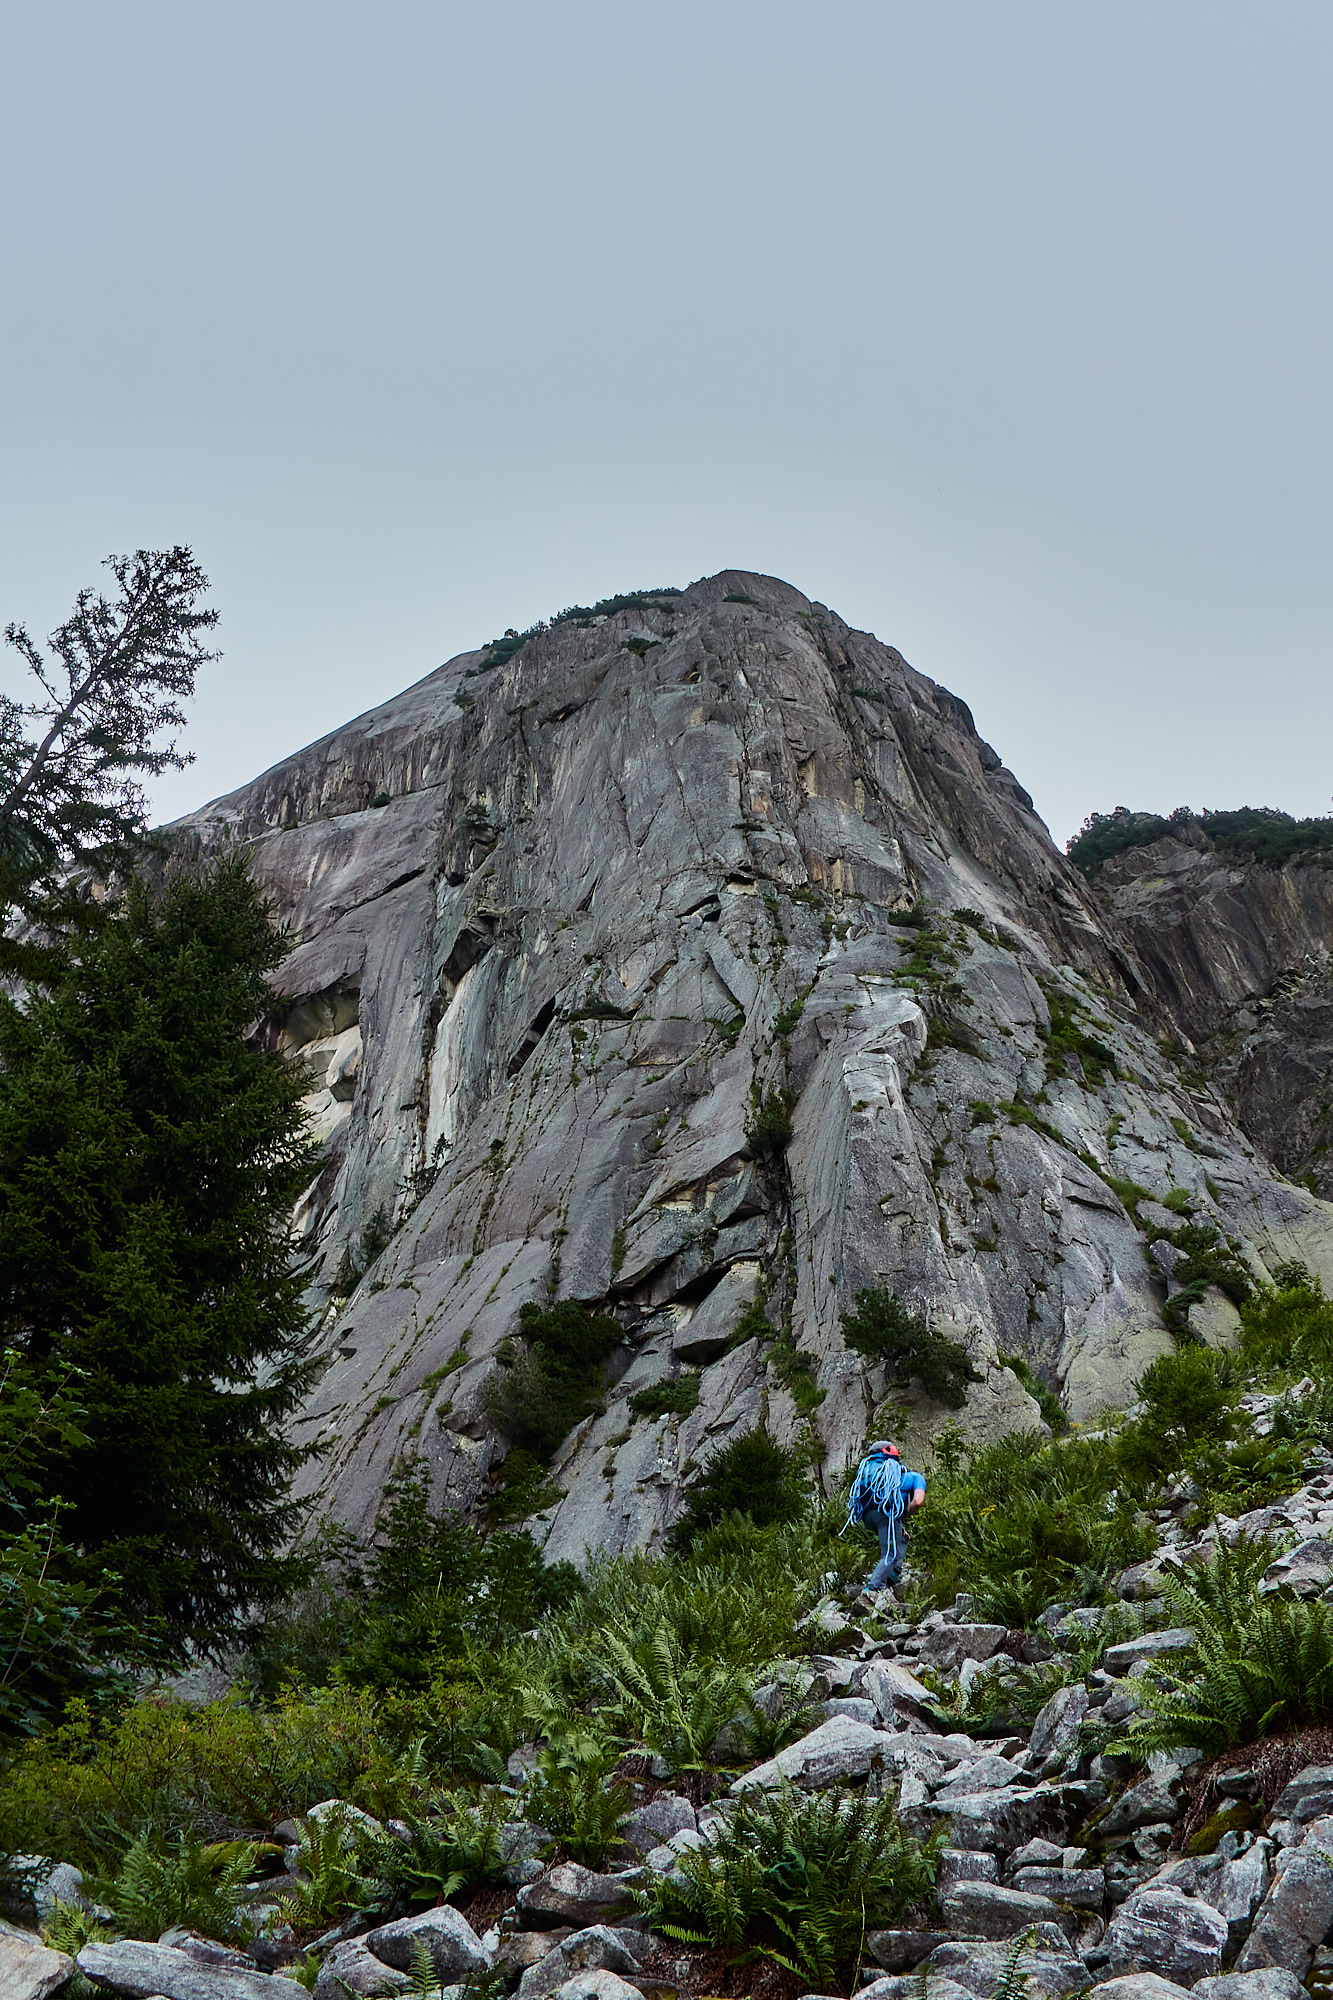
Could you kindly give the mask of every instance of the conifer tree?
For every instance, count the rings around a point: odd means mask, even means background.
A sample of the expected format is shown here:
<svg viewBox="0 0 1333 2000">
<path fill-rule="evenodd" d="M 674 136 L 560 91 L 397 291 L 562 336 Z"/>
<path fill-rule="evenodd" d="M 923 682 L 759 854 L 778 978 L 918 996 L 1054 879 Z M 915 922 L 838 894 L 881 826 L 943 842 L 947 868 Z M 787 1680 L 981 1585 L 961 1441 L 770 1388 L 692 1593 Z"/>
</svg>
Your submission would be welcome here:
<svg viewBox="0 0 1333 2000">
<path fill-rule="evenodd" d="M 20 1003 L 0 996 L 0 1346 L 16 1349 L 36 1383 L 77 1378 L 84 1446 L 48 1458 L 45 1490 L 62 1498 L 61 1534 L 93 1574 L 118 1573 L 125 1609 L 162 1622 L 173 1643 L 213 1644 L 284 1581 L 283 1546 L 296 1520 L 288 1483 L 303 1454 L 281 1428 L 309 1379 L 299 1281 L 289 1263 L 286 1217 L 313 1164 L 300 1109 L 302 1076 L 246 1039 L 277 1001 L 266 979 L 286 948 L 241 858 L 201 874 L 173 873 L 157 890 L 133 879 L 123 904 L 95 925 L 67 936 L 52 978 Z"/>
</svg>

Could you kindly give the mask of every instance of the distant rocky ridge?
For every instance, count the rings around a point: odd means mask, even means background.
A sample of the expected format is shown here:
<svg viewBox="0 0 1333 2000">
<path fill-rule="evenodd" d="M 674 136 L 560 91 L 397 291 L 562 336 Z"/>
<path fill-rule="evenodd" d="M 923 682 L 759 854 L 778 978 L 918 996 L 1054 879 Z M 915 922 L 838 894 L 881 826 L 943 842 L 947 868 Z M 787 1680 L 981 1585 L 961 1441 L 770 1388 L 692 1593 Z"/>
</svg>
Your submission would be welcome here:
<svg viewBox="0 0 1333 2000">
<path fill-rule="evenodd" d="M 1196 821 L 1152 844 L 1113 857 L 1093 877 L 1096 894 L 1145 975 L 1164 1014 L 1195 1048 L 1198 1063 L 1219 1087 L 1244 1132 L 1285 1175 L 1304 1180 L 1325 1199 L 1333 1199 L 1333 856 L 1276 868 L 1217 853 Z"/>
<path fill-rule="evenodd" d="M 1237 1011 L 1266 975 L 1208 882 L 1150 891 L 1141 849 L 1094 891 L 1056 850 L 1022 786 L 976 732 L 968 708 L 879 642 L 775 579 L 728 571 L 680 593 L 534 634 L 497 665 L 474 651 L 172 829 L 183 852 L 208 855 L 242 841 L 297 941 L 279 976 L 291 1008 L 265 1032 L 312 1068 L 311 1112 L 327 1142 L 324 1165 L 296 1214 L 327 1366 L 299 1421 L 327 1449 L 307 1477 L 339 1518 L 367 1527 L 393 1464 L 413 1452 L 431 1464 L 437 1497 L 471 1508 L 487 1493 L 503 1450 L 485 1418 L 484 1391 L 524 1301 L 571 1296 L 613 1311 L 624 1327 L 604 1410 L 567 1438 L 553 1470 L 565 1496 L 547 1517 L 552 1557 L 655 1541 L 674 1518 L 692 1470 L 721 1443 L 763 1420 L 781 1440 L 807 1440 L 833 1483 L 883 1404 L 885 1380 L 842 1346 L 839 1319 L 862 1286 L 892 1287 L 967 1346 L 980 1375 L 961 1420 L 976 1435 L 1039 1422 L 1038 1408 L 1001 1356 L 1020 1356 L 1079 1421 L 1116 1402 L 1169 1338 L 1163 1320 L 1172 1262 L 1146 1256 L 1142 1224 L 1175 1189 L 1256 1279 L 1297 1258 L 1333 1282 L 1333 1209 L 1270 1165 L 1222 1057 L 1213 1082 L 1183 1041 L 1239 1032 Z M 694 1369 L 700 1396 L 693 1414 L 634 1419 L 629 1394 Z M 890 1421 L 916 1451 L 943 1414 L 913 1390 Z M 1289 939 L 1329 937 L 1328 902 L 1300 886 Z M 788 1340 L 732 1337 L 762 1278 L 773 1332 L 789 1320 Z M 1189 1314 L 1205 1338 L 1225 1337 L 1235 1309 L 1213 1290 Z M 790 1143 L 758 1147 L 749 1134 L 762 1106 L 790 1108 Z M 793 1347 L 824 1399 L 792 1392 Z"/>
</svg>

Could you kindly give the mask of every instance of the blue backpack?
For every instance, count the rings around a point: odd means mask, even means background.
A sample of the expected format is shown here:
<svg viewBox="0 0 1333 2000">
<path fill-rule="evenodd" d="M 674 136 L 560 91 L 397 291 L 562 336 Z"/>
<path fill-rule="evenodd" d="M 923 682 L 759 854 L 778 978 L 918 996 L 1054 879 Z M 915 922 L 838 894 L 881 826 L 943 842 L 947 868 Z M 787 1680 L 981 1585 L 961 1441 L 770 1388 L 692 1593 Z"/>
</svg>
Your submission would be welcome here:
<svg viewBox="0 0 1333 2000">
<path fill-rule="evenodd" d="M 867 1510 L 876 1509 L 894 1519 L 903 1511 L 902 1466 L 898 1459 L 875 1453 L 863 1459 L 859 1465 L 849 1498 L 848 1520 L 843 1529 L 862 1521 Z"/>
</svg>

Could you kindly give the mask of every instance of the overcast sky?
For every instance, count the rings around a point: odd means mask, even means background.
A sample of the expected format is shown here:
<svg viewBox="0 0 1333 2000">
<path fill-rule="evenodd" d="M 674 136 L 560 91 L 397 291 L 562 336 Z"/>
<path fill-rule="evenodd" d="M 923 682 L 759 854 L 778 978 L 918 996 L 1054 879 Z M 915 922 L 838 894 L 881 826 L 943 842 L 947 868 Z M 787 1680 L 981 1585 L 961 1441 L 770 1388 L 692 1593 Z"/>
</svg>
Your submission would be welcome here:
<svg viewBox="0 0 1333 2000">
<path fill-rule="evenodd" d="M 204 802 L 467 648 L 577 601 L 741 566 L 777 574 L 879 635 L 964 698 L 1062 841 L 1093 807 L 1265 804 L 1324 814 L 1333 791 L 1330 282 L 1333 8 L 1319 4 L 897 0 L 472 0 L 472 4 L 1 0 L 0 616 L 49 630 L 108 552 L 188 541 L 213 580 L 225 658 L 202 679 L 188 737 L 198 763 L 157 786 L 164 817 Z"/>
</svg>

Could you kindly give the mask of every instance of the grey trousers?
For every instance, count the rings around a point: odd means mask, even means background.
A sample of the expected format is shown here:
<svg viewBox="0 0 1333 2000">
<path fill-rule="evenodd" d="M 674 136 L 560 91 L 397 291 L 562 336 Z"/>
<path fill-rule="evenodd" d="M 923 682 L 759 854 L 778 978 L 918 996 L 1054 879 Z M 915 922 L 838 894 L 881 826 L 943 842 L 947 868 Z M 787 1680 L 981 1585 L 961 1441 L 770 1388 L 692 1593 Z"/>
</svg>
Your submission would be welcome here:
<svg viewBox="0 0 1333 2000">
<path fill-rule="evenodd" d="M 896 1585 L 901 1574 L 905 1553 L 905 1532 L 902 1514 L 891 1517 L 876 1508 L 870 1508 L 862 1516 L 863 1521 L 875 1529 L 879 1540 L 880 1560 L 873 1570 L 865 1586 L 869 1592 Z"/>
</svg>

